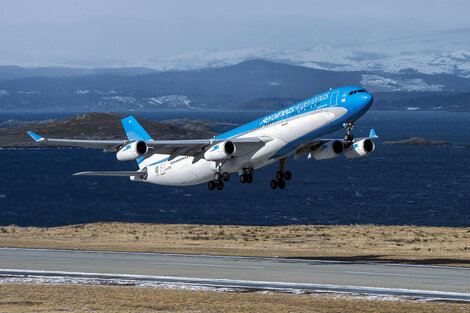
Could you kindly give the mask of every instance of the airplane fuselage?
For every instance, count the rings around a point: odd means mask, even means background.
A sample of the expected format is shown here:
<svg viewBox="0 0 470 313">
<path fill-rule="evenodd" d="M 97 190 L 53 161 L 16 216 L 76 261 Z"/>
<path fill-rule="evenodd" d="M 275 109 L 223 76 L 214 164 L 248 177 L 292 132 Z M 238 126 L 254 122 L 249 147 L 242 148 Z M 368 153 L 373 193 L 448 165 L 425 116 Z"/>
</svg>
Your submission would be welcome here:
<svg viewBox="0 0 470 313">
<path fill-rule="evenodd" d="M 286 108 L 260 118 L 254 121 L 217 136 L 213 139 L 254 138 L 269 138 L 261 148 L 249 153 L 242 153 L 236 157 L 227 159 L 222 162 L 209 161 L 203 158 L 196 161 L 193 156 L 177 156 L 173 158 L 165 154 L 152 154 L 146 157 L 139 165 L 140 169 L 146 168 L 147 174 L 145 180 L 136 176 L 131 177 L 132 180 L 149 182 L 155 184 L 179 186 L 192 185 L 208 182 L 214 179 L 214 173 L 218 170 L 224 172 L 240 172 L 245 169 L 256 169 L 268 165 L 292 154 L 304 143 L 324 136 L 343 127 L 344 123 L 353 122 L 362 116 L 370 107 L 373 101 L 373 97 L 361 87 L 343 87 L 325 92 Z"/>
</svg>

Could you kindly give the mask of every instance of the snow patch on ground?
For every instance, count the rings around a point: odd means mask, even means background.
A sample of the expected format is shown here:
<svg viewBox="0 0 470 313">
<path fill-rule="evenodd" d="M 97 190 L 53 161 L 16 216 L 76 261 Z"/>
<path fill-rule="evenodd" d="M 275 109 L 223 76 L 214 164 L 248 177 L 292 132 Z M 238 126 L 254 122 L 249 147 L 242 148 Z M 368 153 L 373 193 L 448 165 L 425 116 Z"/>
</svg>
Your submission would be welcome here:
<svg viewBox="0 0 470 313">
<path fill-rule="evenodd" d="M 149 104 L 160 105 L 166 105 L 170 107 L 180 107 L 182 106 L 190 109 L 193 108 L 190 104 L 192 103 L 191 99 L 188 97 L 184 95 L 166 95 L 164 96 L 148 98 L 144 99 L 147 100 Z"/>
<path fill-rule="evenodd" d="M 444 86 L 435 84 L 434 85 L 426 83 L 423 79 L 395 79 L 384 77 L 380 75 L 364 74 L 362 76 L 361 85 L 368 89 L 375 91 L 375 92 L 380 91 L 427 91 L 429 92 L 442 91 Z"/>
<path fill-rule="evenodd" d="M 23 283 L 36 284 L 67 284 L 105 286 L 129 286 L 145 288 L 155 288 L 198 291 L 217 292 L 240 292 L 275 293 L 280 293 L 303 294 L 318 297 L 325 295 L 331 296 L 334 299 L 376 301 L 389 301 L 400 302 L 413 301 L 422 302 L 440 300 L 440 298 L 426 298 L 398 295 L 383 295 L 365 294 L 350 292 L 345 292 L 318 290 L 309 290 L 290 288 L 276 288 L 262 289 L 239 287 L 226 287 L 205 285 L 196 283 L 178 282 L 163 282 L 146 280 L 119 278 L 102 278 L 80 277 L 54 276 L 32 275 L 10 274 L 0 275 L 0 285 L 11 283 L 19 284 Z"/>
<path fill-rule="evenodd" d="M 90 93 L 91 92 L 87 89 L 76 89 L 74 93 L 78 95 L 86 95 Z"/>
</svg>

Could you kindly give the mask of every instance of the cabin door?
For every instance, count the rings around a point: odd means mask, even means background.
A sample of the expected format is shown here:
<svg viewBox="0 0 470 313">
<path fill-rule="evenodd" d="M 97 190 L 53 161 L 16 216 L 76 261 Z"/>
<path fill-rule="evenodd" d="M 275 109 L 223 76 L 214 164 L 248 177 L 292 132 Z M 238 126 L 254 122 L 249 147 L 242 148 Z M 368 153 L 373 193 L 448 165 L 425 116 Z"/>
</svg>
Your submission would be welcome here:
<svg viewBox="0 0 470 313">
<path fill-rule="evenodd" d="M 337 104 L 337 102 L 339 91 L 335 91 L 331 94 L 330 105 L 331 106 L 336 106 Z"/>
</svg>

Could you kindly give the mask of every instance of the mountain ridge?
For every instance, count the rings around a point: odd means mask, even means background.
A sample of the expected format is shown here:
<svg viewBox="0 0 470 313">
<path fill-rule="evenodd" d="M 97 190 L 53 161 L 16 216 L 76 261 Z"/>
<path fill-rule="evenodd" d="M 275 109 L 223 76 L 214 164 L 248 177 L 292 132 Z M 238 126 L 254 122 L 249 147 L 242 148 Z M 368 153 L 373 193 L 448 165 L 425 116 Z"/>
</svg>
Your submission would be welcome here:
<svg viewBox="0 0 470 313">
<path fill-rule="evenodd" d="M 398 74 L 352 71 L 331 71 L 256 59 L 228 66 L 195 70 L 158 72 L 150 69 L 140 68 L 70 70 L 60 68 L 36 70 L 26 69 L 27 76 L 17 77 L 22 70 L 17 67 L 0 66 L 0 77 L 4 77 L 8 71 L 13 72 L 11 78 L 0 81 L 0 110 L 49 111 L 110 111 L 195 110 L 276 109 L 297 100 L 305 99 L 331 88 L 350 85 L 367 87 L 376 97 L 376 104 L 373 109 L 382 109 L 401 110 L 416 106 L 425 109 L 441 109 L 457 111 L 470 111 L 470 102 L 463 96 L 456 96 L 470 91 L 470 79 L 444 74 L 431 75 L 408 71 Z M 382 94 L 393 94 L 393 100 L 381 98 Z M 436 95 L 441 96 L 440 104 L 431 98 Z M 424 100 L 415 100 L 415 95 L 429 97 Z M 457 104 L 452 104 L 452 96 L 459 100 Z M 29 76 L 35 73 L 41 73 L 47 76 Z M 445 98 L 445 92 L 451 95 L 449 99 Z M 441 103 L 451 103 L 444 108 Z"/>
</svg>

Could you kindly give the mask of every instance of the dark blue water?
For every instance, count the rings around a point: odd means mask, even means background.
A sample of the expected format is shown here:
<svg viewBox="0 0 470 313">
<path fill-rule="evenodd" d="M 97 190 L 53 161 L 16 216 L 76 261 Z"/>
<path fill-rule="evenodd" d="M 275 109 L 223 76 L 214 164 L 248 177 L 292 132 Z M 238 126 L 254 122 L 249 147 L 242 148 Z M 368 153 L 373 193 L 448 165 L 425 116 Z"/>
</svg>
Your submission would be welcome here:
<svg viewBox="0 0 470 313">
<path fill-rule="evenodd" d="M 438 112 L 369 112 L 357 122 L 354 132 L 356 136 L 367 135 L 370 127 L 374 127 L 381 138 L 377 142 L 376 150 L 370 157 L 349 161 L 341 157 L 335 160 L 319 161 L 303 159 L 289 161 L 288 168 L 294 174 L 285 191 L 271 190 L 268 185 L 277 168 L 276 164 L 256 171 L 253 185 L 241 185 L 234 173 L 223 191 L 208 191 L 206 185 L 186 187 L 169 187 L 132 182 L 126 178 L 100 177 L 72 177 L 72 173 L 85 170 L 128 170 L 137 168 L 134 162 L 118 162 L 113 154 L 83 149 L 0 149 L 0 224 L 50 226 L 103 221 L 264 225 L 307 224 L 343 224 L 370 223 L 388 225 L 470 226 L 470 149 L 462 147 L 470 142 L 469 133 L 470 114 Z M 260 113 L 246 112 L 238 114 L 218 112 L 166 113 L 148 113 L 146 117 L 156 120 L 179 117 L 196 117 L 240 123 L 259 117 Z M 457 144 L 451 147 L 417 146 L 383 146 L 382 141 L 408 138 L 413 136 L 447 140 Z M 0 115 L 0 121 L 12 118 L 24 120 L 68 116 L 51 114 L 47 117 L 10 115 Z"/>
</svg>

